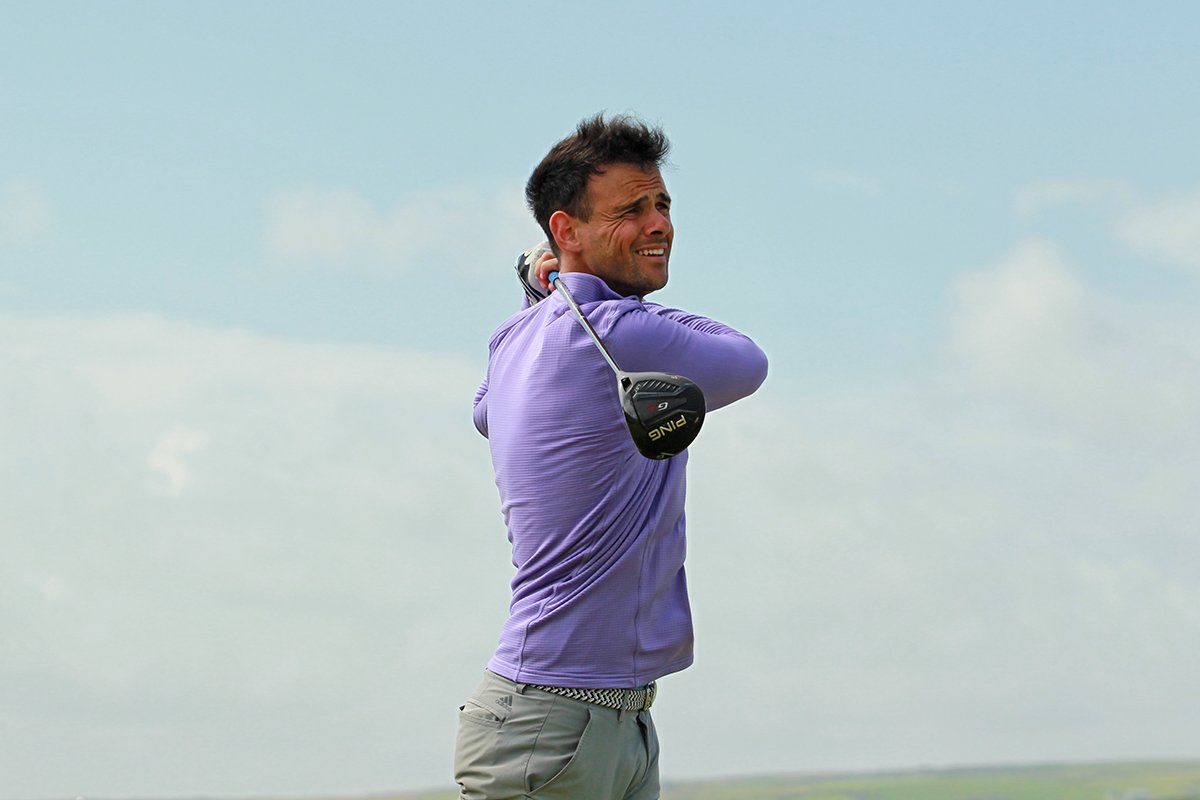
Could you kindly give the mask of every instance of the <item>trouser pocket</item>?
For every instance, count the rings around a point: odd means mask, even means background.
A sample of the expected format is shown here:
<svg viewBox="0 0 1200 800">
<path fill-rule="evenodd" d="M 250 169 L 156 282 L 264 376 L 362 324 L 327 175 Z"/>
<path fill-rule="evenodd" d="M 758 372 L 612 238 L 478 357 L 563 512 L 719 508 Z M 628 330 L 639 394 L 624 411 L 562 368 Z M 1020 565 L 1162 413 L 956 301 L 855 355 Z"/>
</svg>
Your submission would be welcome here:
<svg viewBox="0 0 1200 800">
<path fill-rule="evenodd" d="M 455 779 L 459 786 L 461 800 L 494 800 L 498 798 L 519 797 L 522 787 L 520 782 L 521 772 L 519 766 L 504 763 L 506 757 L 502 733 L 511 711 L 511 692 L 506 692 L 502 679 L 488 673 L 474 693 L 459 708 L 454 761 Z"/>
<path fill-rule="evenodd" d="M 592 796 L 586 789 L 591 753 L 589 733 L 592 729 L 593 717 L 592 711 L 582 704 L 570 703 L 555 703 L 532 746 L 525 778 L 525 783 L 531 798 L 580 798 Z"/>
</svg>

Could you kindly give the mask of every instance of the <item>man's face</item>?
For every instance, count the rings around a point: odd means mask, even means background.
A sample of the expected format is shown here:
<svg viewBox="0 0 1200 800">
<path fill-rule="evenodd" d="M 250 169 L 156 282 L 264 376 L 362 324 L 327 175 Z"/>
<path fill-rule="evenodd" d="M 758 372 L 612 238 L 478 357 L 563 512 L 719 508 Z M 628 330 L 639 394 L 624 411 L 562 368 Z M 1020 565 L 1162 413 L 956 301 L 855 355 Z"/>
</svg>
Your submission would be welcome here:
<svg viewBox="0 0 1200 800">
<path fill-rule="evenodd" d="M 589 178 L 587 193 L 591 212 L 587 221 L 577 220 L 582 259 L 588 270 L 602 279 L 618 294 L 643 296 L 666 285 L 668 278 L 668 264 L 673 237 L 673 228 L 670 218 L 670 198 L 659 170 L 655 167 L 644 169 L 630 164 L 611 164 Z"/>
</svg>

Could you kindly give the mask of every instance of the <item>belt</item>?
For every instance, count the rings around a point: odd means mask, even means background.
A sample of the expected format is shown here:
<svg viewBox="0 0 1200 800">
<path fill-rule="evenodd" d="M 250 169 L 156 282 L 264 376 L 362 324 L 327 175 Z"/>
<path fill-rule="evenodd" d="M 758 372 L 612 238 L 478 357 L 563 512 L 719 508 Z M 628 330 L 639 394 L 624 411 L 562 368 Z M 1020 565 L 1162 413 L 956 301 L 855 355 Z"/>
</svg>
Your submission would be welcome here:
<svg viewBox="0 0 1200 800">
<path fill-rule="evenodd" d="M 596 689 L 588 688 L 559 687 L 529 684 L 531 688 L 613 709 L 628 711 L 649 710 L 656 696 L 656 683 L 653 682 L 646 686 L 637 688 Z"/>
</svg>

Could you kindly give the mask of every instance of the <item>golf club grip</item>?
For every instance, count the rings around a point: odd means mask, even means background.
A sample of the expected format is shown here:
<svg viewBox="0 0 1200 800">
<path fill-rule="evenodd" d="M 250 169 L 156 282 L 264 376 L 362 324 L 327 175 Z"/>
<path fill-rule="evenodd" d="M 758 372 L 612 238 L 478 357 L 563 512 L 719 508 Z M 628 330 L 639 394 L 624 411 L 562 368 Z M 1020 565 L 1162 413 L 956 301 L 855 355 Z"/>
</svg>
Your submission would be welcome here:
<svg viewBox="0 0 1200 800">
<path fill-rule="evenodd" d="M 596 332 L 587 319 L 567 288 L 565 282 L 561 280 L 558 271 L 551 271 L 548 277 L 552 285 L 556 288 L 598 348 L 613 371 L 620 377 L 622 372 Z"/>
</svg>

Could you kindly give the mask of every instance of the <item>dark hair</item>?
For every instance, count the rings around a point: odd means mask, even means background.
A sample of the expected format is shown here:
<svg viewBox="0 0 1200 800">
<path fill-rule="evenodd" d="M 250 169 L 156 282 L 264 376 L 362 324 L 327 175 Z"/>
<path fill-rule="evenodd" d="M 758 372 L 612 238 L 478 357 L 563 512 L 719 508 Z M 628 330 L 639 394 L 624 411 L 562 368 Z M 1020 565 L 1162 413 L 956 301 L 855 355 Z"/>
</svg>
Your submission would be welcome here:
<svg viewBox="0 0 1200 800">
<path fill-rule="evenodd" d="M 580 122 L 573 134 L 555 144 L 532 173 L 525 190 L 527 204 L 557 254 L 558 248 L 549 227 L 549 219 L 555 211 L 562 210 L 575 217 L 586 220 L 592 211 L 587 204 L 587 186 L 590 176 L 602 172 L 605 166 L 613 164 L 630 164 L 645 169 L 662 166 L 671 147 L 661 128 L 653 127 L 630 115 L 618 115 L 606 121 L 602 112 Z"/>
</svg>

